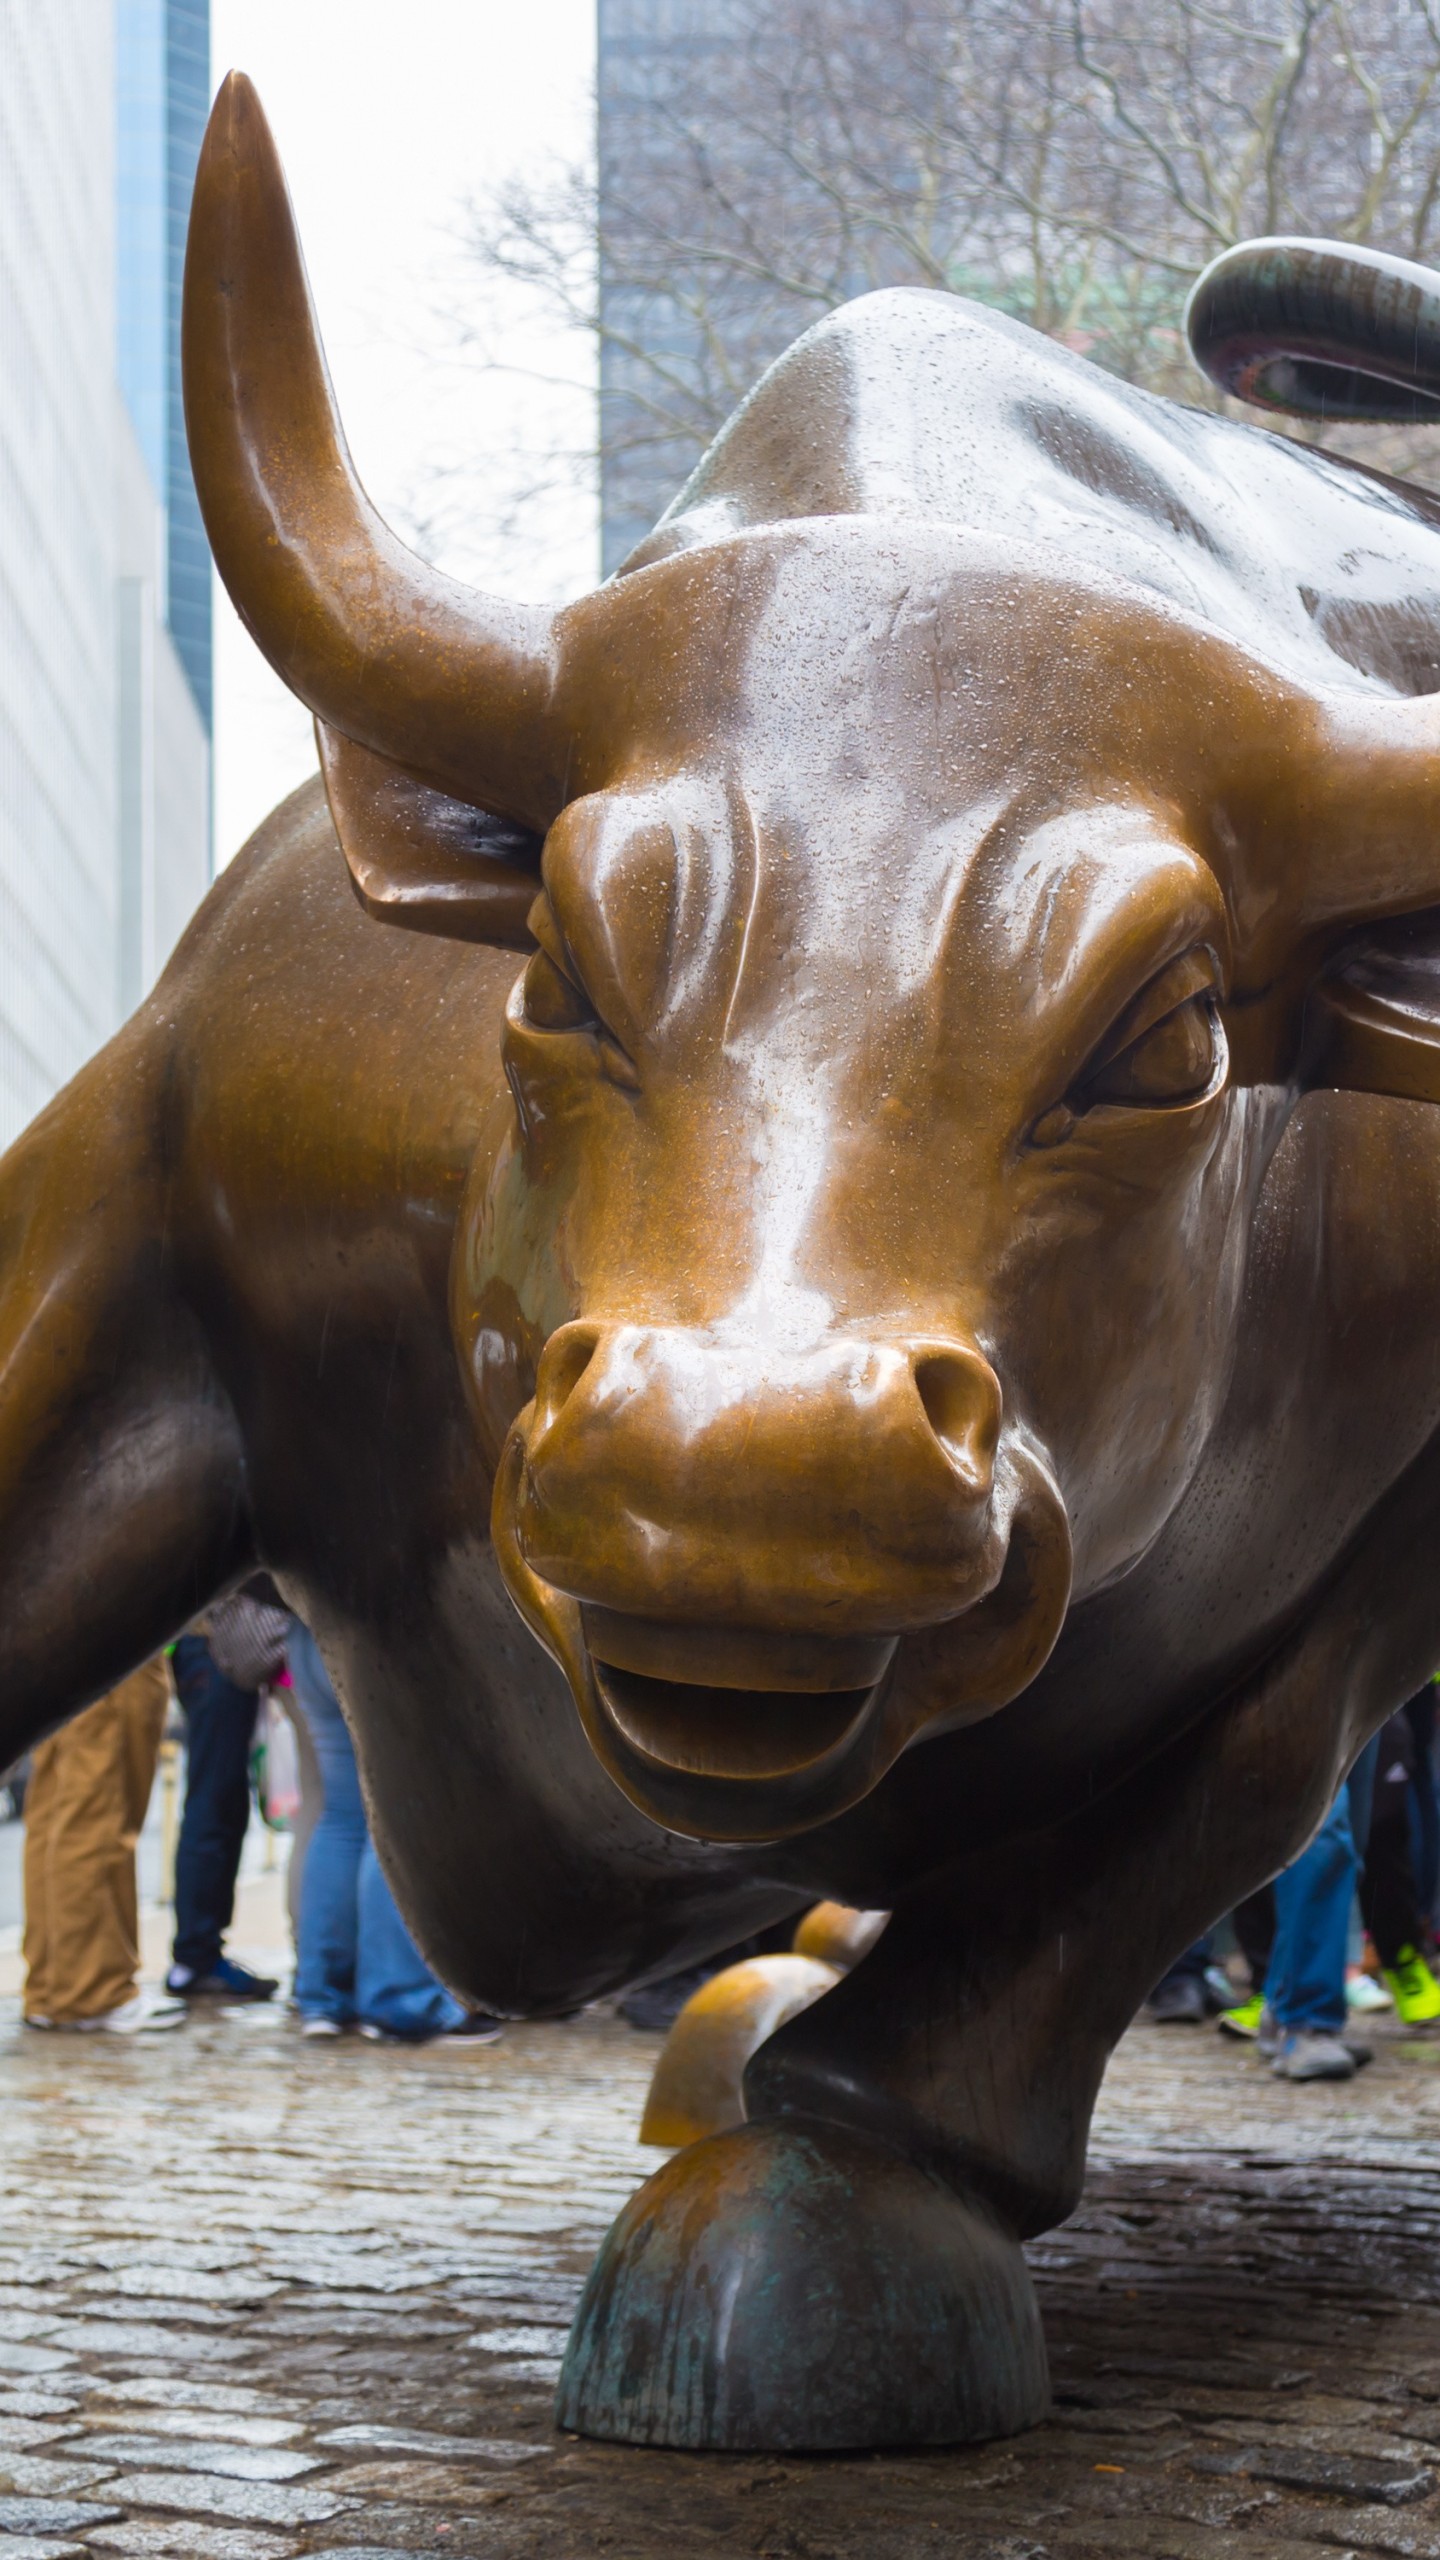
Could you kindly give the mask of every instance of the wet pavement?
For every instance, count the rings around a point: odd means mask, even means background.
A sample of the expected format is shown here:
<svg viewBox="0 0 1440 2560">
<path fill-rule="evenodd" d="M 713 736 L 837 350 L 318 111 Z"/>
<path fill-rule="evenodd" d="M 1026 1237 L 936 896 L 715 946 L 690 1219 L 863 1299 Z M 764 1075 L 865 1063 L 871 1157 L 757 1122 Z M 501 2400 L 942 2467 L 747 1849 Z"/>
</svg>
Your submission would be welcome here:
<svg viewBox="0 0 1440 2560">
<path fill-rule="evenodd" d="M 588 2445 L 553 2433 L 549 2405 L 565 2329 L 592 2250 L 620 2202 L 654 2162 L 634 2138 L 656 2042 L 603 2015 L 512 2032 L 495 2048 L 303 2044 L 284 2010 L 233 2011 L 141 2044 L 25 2034 L 11 1999 L 0 2014 L 0 2560 L 150 2553 L 185 2560 L 383 2560 L 418 2551 L 465 2560 L 750 2560 L 1114 2560 L 1440 2552 L 1440 2045 L 1376 2030 L 1377 2063 L 1347 2087 L 1289 2088 L 1207 2029 L 1136 2029 L 1107 2080 L 1083 2209 L 1034 2251 L 1057 2393 L 1052 2423 L 1011 2444 L 951 2452 L 818 2460 L 679 2456 Z"/>
</svg>

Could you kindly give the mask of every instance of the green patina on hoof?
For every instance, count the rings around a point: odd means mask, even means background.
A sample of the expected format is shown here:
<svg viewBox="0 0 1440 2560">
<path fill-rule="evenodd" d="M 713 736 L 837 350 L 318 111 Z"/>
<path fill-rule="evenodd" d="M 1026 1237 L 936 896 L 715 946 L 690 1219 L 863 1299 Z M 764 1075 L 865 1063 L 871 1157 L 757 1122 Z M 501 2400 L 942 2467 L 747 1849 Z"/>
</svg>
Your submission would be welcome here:
<svg viewBox="0 0 1440 2560">
<path fill-rule="evenodd" d="M 877 2142 L 812 2118 L 768 2118 L 691 2145 L 662 2167 L 627 2204 L 603 2244 L 576 2315 L 557 2394 L 557 2424 L 596 2438 L 695 2449 L 827 2451 L 883 2445 L 959 2443 L 1009 2435 L 1041 2420 L 1049 2405 L 1048 2369 L 1037 2307 L 1021 2248 L 978 2205 L 962 2199 L 931 2173 Z"/>
</svg>

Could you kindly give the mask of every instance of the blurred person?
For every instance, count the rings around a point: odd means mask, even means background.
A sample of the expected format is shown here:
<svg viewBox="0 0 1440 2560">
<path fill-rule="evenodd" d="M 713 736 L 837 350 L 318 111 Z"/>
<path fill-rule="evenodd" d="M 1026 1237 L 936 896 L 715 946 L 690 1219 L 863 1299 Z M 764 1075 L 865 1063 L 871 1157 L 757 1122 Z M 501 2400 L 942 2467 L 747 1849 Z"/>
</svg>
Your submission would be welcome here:
<svg viewBox="0 0 1440 2560">
<path fill-rule="evenodd" d="M 1177 1958 L 1155 1986 L 1143 2006 L 1153 2022 L 1164 2024 L 1198 2024 L 1228 2008 L 1233 1995 L 1229 1977 L 1215 1955 L 1213 1931 L 1207 1931 Z"/>
<path fill-rule="evenodd" d="M 693 1965 L 641 1985 L 625 1994 L 618 2004 L 618 2014 L 631 2026 L 642 2031 L 666 2033 L 695 1992 L 719 1973 L 752 1957 L 791 1952 L 797 1923 L 793 1914 Z"/>
<path fill-rule="evenodd" d="M 1437 1715 L 1437 1681 L 1435 1676 L 1407 1702 L 1402 1711 L 1410 1728 L 1415 1754 L 1414 1795 L 1415 1876 L 1417 1899 L 1430 1935 L 1434 1934 L 1437 1900 L 1440 1896 L 1440 1798 L 1437 1794 L 1435 1755 Z"/>
<path fill-rule="evenodd" d="M 339 1702 L 312 1634 L 292 1617 L 286 1651 L 295 1696 L 310 1731 L 323 1790 L 323 1807 L 309 1837 L 300 1892 L 294 1996 L 306 2038 L 335 2038 L 353 2023 L 370 2039 L 420 2043 L 448 2036 L 490 2041 L 500 2034 L 499 2021 L 465 2009 L 432 1974 L 400 1914 L 370 1838 L 354 1751 Z"/>
<path fill-rule="evenodd" d="M 141 1987 L 136 1852 L 150 1798 L 170 1693 L 162 1657 L 142 1668 L 36 1748 L 26 1797 L 23 1871 L 25 1907 L 25 2025 L 38 2030 L 129 2034 L 173 2028 L 184 2020 L 184 2004 Z"/>
<path fill-rule="evenodd" d="M 1387 1721 L 1380 1733 L 1372 1810 L 1360 1881 L 1361 1912 L 1379 1959 L 1382 1977 L 1401 2022 L 1410 2027 L 1431 2026 L 1440 2018 L 1440 1987 L 1423 1951 L 1429 1934 L 1418 1891 L 1415 1862 L 1414 1813 L 1421 1770 L 1408 1705 Z"/>
<path fill-rule="evenodd" d="M 1236 1937 L 1249 1971 L 1250 1986 L 1245 1999 L 1223 2009 L 1216 2023 L 1222 2034 L 1250 2042 L 1258 2039 L 1265 2016 L 1265 1994 L 1276 1923 L 1274 1888 L 1268 1883 L 1237 1905 L 1231 1916 Z"/>
<path fill-rule="evenodd" d="M 250 1754 L 263 1682 L 281 1664 L 288 1616 L 269 1577 L 259 1574 L 178 1640 L 171 1655 L 175 1685 L 187 1726 L 186 1794 L 176 1857 L 175 1890 L 176 1927 L 166 1991 L 185 2001 L 215 1997 L 230 2002 L 268 2001 L 279 1987 L 276 1979 L 257 1974 L 225 1953 L 223 1941 L 232 1920 L 236 1882 L 251 1809 Z"/>
<path fill-rule="evenodd" d="M 1360 1874 L 1359 1842 L 1368 1841 L 1380 1736 L 1365 1745 L 1314 1838 L 1300 1857 L 1274 1881 L 1276 1933 L 1270 1953 L 1266 1990 L 1268 2016 L 1258 2039 L 1278 2076 L 1294 2081 L 1347 2080 L 1371 2057 L 1369 2049 L 1347 2038 L 1346 1966 L 1351 1910 Z"/>
</svg>

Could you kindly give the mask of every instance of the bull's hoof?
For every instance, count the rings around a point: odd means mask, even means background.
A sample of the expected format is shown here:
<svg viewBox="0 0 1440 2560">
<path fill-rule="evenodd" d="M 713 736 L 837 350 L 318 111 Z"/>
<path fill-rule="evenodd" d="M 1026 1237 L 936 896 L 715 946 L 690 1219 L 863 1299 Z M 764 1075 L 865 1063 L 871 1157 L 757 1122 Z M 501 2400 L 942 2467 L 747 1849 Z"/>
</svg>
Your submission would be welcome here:
<svg viewBox="0 0 1440 2560">
<path fill-rule="evenodd" d="M 812 2118 L 768 2118 L 701 2141 L 669 2161 L 632 2198 L 607 2236 L 583 2294 L 562 2370 L 556 2413 L 559 2426 L 607 2440 L 698 2449 L 823 2451 L 881 2445 L 956 2443 L 1009 2435 L 1042 2419 L 1049 2403 L 1048 2374 L 1038 2312 L 1021 2249 L 978 2206 L 965 2202 L 929 2172 L 875 2141 Z"/>
</svg>

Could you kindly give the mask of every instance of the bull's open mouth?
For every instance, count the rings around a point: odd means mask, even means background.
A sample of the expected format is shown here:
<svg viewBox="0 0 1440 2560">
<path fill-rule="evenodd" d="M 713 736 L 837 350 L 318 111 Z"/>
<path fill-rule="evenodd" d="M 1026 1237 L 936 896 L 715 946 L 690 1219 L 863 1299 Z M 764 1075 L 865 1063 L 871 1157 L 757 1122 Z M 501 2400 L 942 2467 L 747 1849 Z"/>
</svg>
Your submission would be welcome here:
<svg viewBox="0 0 1440 2560">
<path fill-rule="evenodd" d="M 591 1659 L 599 1699 L 618 1731 L 637 1753 L 657 1767 L 700 1777 L 751 1780 L 783 1778 L 811 1769 L 847 1743 L 871 1709 L 879 1684 L 806 1693 L 789 1689 L 738 1689 L 655 1677 Z"/>
<path fill-rule="evenodd" d="M 517 1533 L 517 1501 L 525 1455 L 528 1407 L 512 1426 L 498 1469 L 491 1517 L 497 1558 L 519 1613 L 567 1676 L 584 1731 L 602 1766 L 646 1818 L 686 1837 L 707 1841 L 784 1839 L 836 1818 L 867 1795 L 911 1741 L 991 1715 L 1036 1676 L 1058 1635 L 1069 1593 L 1069 1525 L 1051 1479 L 1022 1450 L 1008 1509 L 1009 1534 L 1001 1580 L 955 1618 L 900 1636 L 738 1625 L 700 1625 L 634 1614 L 580 1599 L 545 1580 L 529 1562 Z"/>
</svg>

